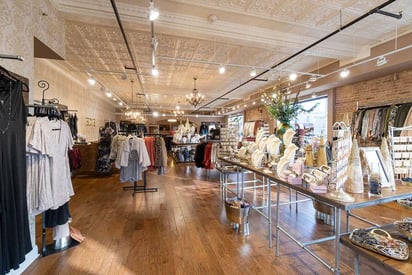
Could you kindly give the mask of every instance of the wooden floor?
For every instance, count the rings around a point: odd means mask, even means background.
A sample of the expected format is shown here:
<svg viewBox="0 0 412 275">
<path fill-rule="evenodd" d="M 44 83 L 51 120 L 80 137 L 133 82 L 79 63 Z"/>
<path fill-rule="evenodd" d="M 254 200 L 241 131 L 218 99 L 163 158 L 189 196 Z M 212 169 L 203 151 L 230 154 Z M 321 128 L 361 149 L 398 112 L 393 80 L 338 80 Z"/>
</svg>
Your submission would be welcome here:
<svg viewBox="0 0 412 275">
<path fill-rule="evenodd" d="M 22 274 L 196 274 L 330 274 L 329 270 L 298 246 L 281 234 L 280 257 L 275 256 L 275 239 L 273 248 L 268 248 L 267 221 L 253 210 L 250 216 L 250 236 L 245 236 L 232 229 L 227 219 L 219 185 L 219 173 L 215 170 L 207 173 L 204 169 L 195 168 L 192 164 L 171 164 L 164 175 L 160 176 L 155 172 L 148 173 L 148 182 L 151 187 L 159 187 L 159 192 L 131 194 L 131 191 L 123 191 L 118 174 L 101 178 L 82 176 L 72 178 L 76 195 L 70 200 L 70 207 L 73 220 L 72 225 L 80 230 L 87 239 L 77 246 L 50 256 L 39 258 Z M 300 205 L 298 213 L 287 206 L 281 208 L 281 218 L 287 228 L 295 234 L 299 234 L 304 241 L 314 236 L 325 236 L 331 233 L 331 227 L 316 219 L 311 201 Z M 365 210 L 361 214 L 369 216 L 379 222 L 388 223 L 401 217 L 396 209 L 383 210 L 382 205 Z M 351 252 L 342 246 L 342 274 L 353 274 L 353 258 Z M 326 244 L 313 246 L 318 254 L 326 257 L 333 263 L 334 245 L 332 241 Z M 361 259 L 361 274 L 381 274 L 378 267 L 371 267 L 364 264 Z M 259 194 L 247 193 L 248 200 L 257 202 L 262 199 Z M 37 231 L 37 243 L 40 248 L 41 232 L 40 222 L 38 218 Z M 353 226 L 366 226 L 354 223 Z M 283 200 L 287 199 L 286 191 Z"/>
</svg>

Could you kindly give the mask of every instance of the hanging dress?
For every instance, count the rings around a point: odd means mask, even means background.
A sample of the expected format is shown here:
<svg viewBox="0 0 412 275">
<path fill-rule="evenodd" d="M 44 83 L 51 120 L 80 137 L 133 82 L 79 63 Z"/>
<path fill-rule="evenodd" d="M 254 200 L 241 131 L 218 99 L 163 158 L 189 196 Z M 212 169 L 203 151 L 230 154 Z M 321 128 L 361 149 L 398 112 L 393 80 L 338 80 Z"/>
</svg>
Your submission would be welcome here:
<svg viewBox="0 0 412 275">
<path fill-rule="evenodd" d="M 26 193 L 26 144 L 25 140 L 26 110 L 23 99 L 22 92 L 22 82 L 18 81 L 11 81 L 0 75 L 0 274 L 8 273 L 12 269 L 17 269 L 21 263 L 25 260 L 25 255 L 32 250 L 29 228 L 28 217 Z"/>
</svg>

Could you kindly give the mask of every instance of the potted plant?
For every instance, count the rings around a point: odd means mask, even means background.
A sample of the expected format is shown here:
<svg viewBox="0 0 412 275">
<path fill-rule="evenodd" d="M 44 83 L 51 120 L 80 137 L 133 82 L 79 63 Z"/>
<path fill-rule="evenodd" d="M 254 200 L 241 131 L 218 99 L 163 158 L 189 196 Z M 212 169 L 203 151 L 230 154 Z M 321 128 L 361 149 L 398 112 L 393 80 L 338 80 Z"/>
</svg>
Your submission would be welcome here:
<svg viewBox="0 0 412 275">
<path fill-rule="evenodd" d="M 265 98 L 265 107 L 272 117 L 280 122 L 276 129 L 276 133 L 277 137 L 281 139 L 283 144 L 283 135 L 287 129 L 292 127 L 291 122 L 294 119 L 301 113 L 308 112 L 312 112 L 318 105 L 317 103 L 309 109 L 304 109 L 298 101 L 300 92 L 300 89 L 296 94 L 294 99 L 291 98 L 289 89 L 278 89 L 272 96 L 268 96 L 266 93 L 262 96 Z"/>
</svg>

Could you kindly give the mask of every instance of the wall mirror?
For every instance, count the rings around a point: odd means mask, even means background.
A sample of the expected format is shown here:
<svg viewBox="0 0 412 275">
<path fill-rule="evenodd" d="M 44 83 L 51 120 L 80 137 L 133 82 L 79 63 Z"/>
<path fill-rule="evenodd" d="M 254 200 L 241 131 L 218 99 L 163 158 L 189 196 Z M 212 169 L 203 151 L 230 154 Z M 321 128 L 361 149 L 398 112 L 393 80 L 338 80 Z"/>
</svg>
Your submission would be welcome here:
<svg viewBox="0 0 412 275">
<path fill-rule="evenodd" d="M 369 171 L 373 172 L 377 172 L 380 174 L 381 178 L 382 187 L 389 187 L 391 186 L 388 172 L 385 164 L 383 158 L 382 154 L 379 147 L 360 147 L 360 151 L 361 149 L 365 158 L 365 162 L 369 168 Z M 361 168 L 364 169 L 364 167 Z"/>
</svg>

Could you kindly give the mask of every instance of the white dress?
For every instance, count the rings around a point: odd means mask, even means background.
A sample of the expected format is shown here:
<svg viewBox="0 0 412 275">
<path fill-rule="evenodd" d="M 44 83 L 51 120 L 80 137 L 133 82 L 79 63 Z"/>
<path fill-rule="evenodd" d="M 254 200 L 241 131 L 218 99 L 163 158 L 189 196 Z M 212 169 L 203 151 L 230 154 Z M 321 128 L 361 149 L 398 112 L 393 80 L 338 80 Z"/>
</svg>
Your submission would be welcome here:
<svg viewBox="0 0 412 275">
<path fill-rule="evenodd" d="M 47 118 L 39 118 L 35 125 L 34 125 L 32 138 L 29 142 L 29 146 L 34 150 L 38 151 L 42 154 L 48 156 L 50 163 L 50 171 L 44 173 L 44 177 L 50 177 L 50 186 L 42 186 L 42 188 L 51 189 L 52 201 L 50 209 L 56 209 L 66 203 L 74 193 L 71 178 L 68 154 L 68 150 L 72 148 L 73 142 L 70 129 L 67 123 L 61 120 L 50 120 Z M 46 190 L 39 190 L 39 194 L 41 194 Z M 44 179 L 46 183 L 49 179 Z"/>
</svg>

